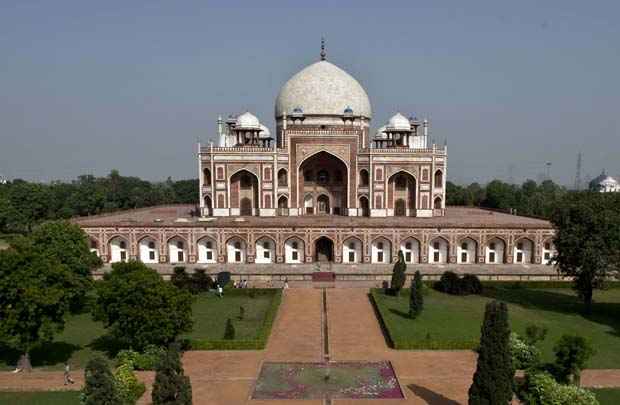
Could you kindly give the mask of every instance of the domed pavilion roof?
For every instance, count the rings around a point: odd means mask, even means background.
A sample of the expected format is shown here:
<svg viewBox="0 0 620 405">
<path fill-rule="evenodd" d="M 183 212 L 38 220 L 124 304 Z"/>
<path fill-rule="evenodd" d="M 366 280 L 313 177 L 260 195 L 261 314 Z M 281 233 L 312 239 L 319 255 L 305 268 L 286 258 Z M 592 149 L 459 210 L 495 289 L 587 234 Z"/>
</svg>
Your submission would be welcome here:
<svg viewBox="0 0 620 405">
<path fill-rule="evenodd" d="M 372 114 L 370 102 L 367 93 L 357 80 L 340 68 L 324 59 L 304 68 L 285 83 L 281 89 L 276 101 L 275 110 L 276 118 L 282 117 L 285 112 L 288 116 L 298 107 L 302 108 L 305 115 L 342 115 L 346 108 L 352 109 L 355 115 L 360 115 L 370 119 Z"/>
</svg>

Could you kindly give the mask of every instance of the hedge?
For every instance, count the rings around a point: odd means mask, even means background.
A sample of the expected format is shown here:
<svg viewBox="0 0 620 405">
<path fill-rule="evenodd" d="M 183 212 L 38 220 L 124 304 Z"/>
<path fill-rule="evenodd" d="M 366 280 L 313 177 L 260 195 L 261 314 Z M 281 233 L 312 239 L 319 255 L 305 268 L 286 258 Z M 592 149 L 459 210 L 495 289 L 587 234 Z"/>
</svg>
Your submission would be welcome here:
<svg viewBox="0 0 620 405">
<path fill-rule="evenodd" d="M 251 291 L 257 295 L 273 295 L 270 305 L 265 315 L 264 321 L 257 334 L 256 339 L 236 340 L 217 340 L 195 339 L 188 340 L 187 343 L 189 350 L 261 350 L 265 348 L 282 298 L 282 289 L 232 289 L 226 292 L 226 295 L 249 295 Z"/>
</svg>

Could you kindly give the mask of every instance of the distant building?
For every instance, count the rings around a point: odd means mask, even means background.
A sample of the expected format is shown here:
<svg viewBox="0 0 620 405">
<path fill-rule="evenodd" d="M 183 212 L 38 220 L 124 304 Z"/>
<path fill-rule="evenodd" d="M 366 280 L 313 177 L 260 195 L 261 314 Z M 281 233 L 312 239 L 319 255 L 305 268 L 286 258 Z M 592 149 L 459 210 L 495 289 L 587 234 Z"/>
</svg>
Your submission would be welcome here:
<svg viewBox="0 0 620 405">
<path fill-rule="evenodd" d="M 4 176 L 0 175 L 0 184 L 7 184 L 8 182 L 6 178 Z"/>
<path fill-rule="evenodd" d="M 604 169 L 601 174 L 595 178 L 589 183 L 589 187 L 591 191 L 608 192 L 620 192 L 620 185 L 617 180 L 610 176 L 605 173 Z"/>
</svg>

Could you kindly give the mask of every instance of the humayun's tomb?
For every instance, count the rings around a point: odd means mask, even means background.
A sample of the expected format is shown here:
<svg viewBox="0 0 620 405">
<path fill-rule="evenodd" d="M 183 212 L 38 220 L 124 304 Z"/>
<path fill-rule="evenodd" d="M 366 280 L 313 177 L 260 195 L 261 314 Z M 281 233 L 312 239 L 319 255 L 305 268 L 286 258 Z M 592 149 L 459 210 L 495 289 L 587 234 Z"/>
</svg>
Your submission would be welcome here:
<svg viewBox="0 0 620 405">
<path fill-rule="evenodd" d="M 282 87 L 275 103 L 275 127 L 273 133 L 250 112 L 218 120 L 219 145 L 198 145 L 200 203 L 196 206 L 162 206 L 75 219 L 90 237 L 92 249 L 107 263 L 129 260 L 141 260 L 169 275 L 173 266 L 185 265 L 191 268 L 206 268 L 210 273 L 228 269 L 238 279 L 306 281 L 317 268 L 332 270 L 340 281 L 364 281 L 375 284 L 389 277 L 392 265 L 402 250 L 410 271 L 419 269 L 427 274 L 439 274 L 446 270 L 478 274 L 486 278 L 545 278 L 557 274 L 548 263 L 553 255 L 553 229 L 549 221 L 474 208 L 446 207 L 447 145 L 429 144 L 430 121 L 396 113 L 376 131 L 371 131 L 372 108 L 367 93 L 353 77 L 326 59 L 323 49 L 320 60 L 297 73 Z"/>
</svg>

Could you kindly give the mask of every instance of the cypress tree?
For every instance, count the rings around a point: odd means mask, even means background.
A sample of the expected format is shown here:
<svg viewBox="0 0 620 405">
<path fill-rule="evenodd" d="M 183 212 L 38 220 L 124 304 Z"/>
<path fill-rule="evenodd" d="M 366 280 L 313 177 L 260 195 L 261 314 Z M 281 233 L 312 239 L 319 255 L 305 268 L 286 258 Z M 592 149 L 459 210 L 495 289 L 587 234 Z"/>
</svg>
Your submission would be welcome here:
<svg viewBox="0 0 620 405">
<path fill-rule="evenodd" d="M 422 312 L 423 308 L 423 296 L 422 292 L 423 288 L 422 277 L 420 272 L 417 270 L 411 283 L 410 296 L 410 307 L 409 314 L 412 319 L 414 319 Z"/>
<path fill-rule="evenodd" d="M 398 261 L 394 265 L 393 272 L 390 285 L 391 290 L 394 295 L 398 295 L 400 291 L 403 287 L 405 283 L 406 279 L 406 261 L 405 263 L 403 252 L 399 250 L 399 254 Z"/>
<path fill-rule="evenodd" d="M 153 386 L 152 397 L 152 405 L 192 405 L 192 394 L 191 383 L 189 377 L 185 375 L 181 364 L 179 351 L 177 345 L 172 345 L 163 355 L 157 367 L 155 379 Z"/>
<path fill-rule="evenodd" d="M 485 316 L 481 331 L 481 337 L 476 370 L 469 392 L 469 405 L 507 405 L 512 399 L 512 392 L 514 373 L 510 351 L 509 340 L 510 331 L 508 321 L 508 313 L 506 304 L 493 301 L 486 304 Z"/>
<path fill-rule="evenodd" d="M 234 327 L 230 318 L 228 318 L 227 321 L 225 328 L 224 339 L 227 340 L 233 340 L 235 337 L 235 331 Z"/>
<path fill-rule="evenodd" d="M 122 401 L 116 386 L 114 378 L 105 360 L 100 357 L 95 357 L 88 362 L 85 369 L 85 385 L 82 392 L 84 396 L 82 403 L 85 405 L 122 405 Z"/>
</svg>

